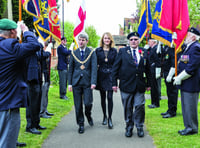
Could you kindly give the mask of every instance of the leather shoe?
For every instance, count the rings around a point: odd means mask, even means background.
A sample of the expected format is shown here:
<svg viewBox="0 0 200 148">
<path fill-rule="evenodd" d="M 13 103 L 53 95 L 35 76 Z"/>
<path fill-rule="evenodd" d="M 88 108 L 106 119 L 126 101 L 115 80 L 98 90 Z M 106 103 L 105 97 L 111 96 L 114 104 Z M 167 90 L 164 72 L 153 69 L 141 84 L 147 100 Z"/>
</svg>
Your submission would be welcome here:
<svg viewBox="0 0 200 148">
<path fill-rule="evenodd" d="M 161 113 L 162 117 L 163 116 L 167 114 L 169 113 L 167 112 Z"/>
<path fill-rule="evenodd" d="M 157 106 L 153 104 L 147 106 L 150 108 L 158 108 L 160 106 Z"/>
<path fill-rule="evenodd" d="M 51 116 L 49 116 L 46 114 L 40 114 L 40 118 L 51 118 Z"/>
<path fill-rule="evenodd" d="M 62 96 L 64 97 L 59 97 L 61 98 L 59 99 L 68 100 L 70 99 L 66 96 Z"/>
<path fill-rule="evenodd" d="M 50 116 L 54 116 L 54 114 L 52 113 L 48 113 L 50 112 L 46 111 L 46 115 Z"/>
<path fill-rule="evenodd" d="M 94 125 L 92 117 L 89 117 L 88 120 L 89 125 L 92 126 Z"/>
<path fill-rule="evenodd" d="M 102 125 L 106 125 L 107 123 L 107 117 L 105 115 L 102 122 Z"/>
<path fill-rule="evenodd" d="M 108 128 L 111 129 L 113 128 L 112 119 L 110 118 L 108 118 Z"/>
<path fill-rule="evenodd" d="M 28 132 L 34 134 L 40 134 L 42 133 L 35 128 L 26 128 L 26 132 Z"/>
<path fill-rule="evenodd" d="M 176 116 L 176 114 L 172 114 L 174 115 L 167 113 L 169 114 L 163 115 L 163 118 L 171 118 Z"/>
<path fill-rule="evenodd" d="M 26 143 L 22 142 L 18 142 L 17 140 L 16 146 L 19 147 L 25 147 L 26 145 Z"/>
<path fill-rule="evenodd" d="M 186 129 L 178 131 L 179 134 L 183 136 L 196 134 L 199 132 L 195 131 L 194 131 L 190 128 L 186 128 Z"/>
<path fill-rule="evenodd" d="M 39 125 L 35 128 L 41 130 L 45 130 L 47 128 L 40 125 Z"/>
<path fill-rule="evenodd" d="M 132 137 L 132 129 L 126 129 L 125 136 L 128 137 Z"/>
<path fill-rule="evenodd" d="M 79 135 L 80 134 L 84 133 L 84 126 L 82 125 L 80 125 L 78 131 Z"/>
<path fill-rule="evenodd" d="M 138 128 L 137 129 L 137 133 L 138 137 L 144 137 L 144 132 L 142 127 Z"/>
</svg>

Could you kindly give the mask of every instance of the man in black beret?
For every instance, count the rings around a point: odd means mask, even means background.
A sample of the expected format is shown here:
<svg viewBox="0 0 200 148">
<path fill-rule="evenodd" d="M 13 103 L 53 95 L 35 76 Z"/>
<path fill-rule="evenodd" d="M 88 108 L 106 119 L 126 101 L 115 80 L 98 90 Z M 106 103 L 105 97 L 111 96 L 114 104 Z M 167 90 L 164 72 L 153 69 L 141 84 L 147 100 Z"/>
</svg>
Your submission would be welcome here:
<svg viewBox="0 0 200 148">
<path fill-rule="evenodd" d="M 124 109 L 124 116 L 126 124 L 126 128 L 125 135 L 127 137 L 131 137 L 134 125 L 134 123 L 137 129 L 137 133 L 138 137 L 143 137 L 144 135 L 143 127 L 144 123 L 145 111 L 145 98 L 144 94 L 146 89 L 149 90 L 150 88 L 149 79 L 150 73 L 150 69 L 149 62 L 147 58 L 147 52 L 143 48 L 139 47 L 140 40 L 139 35 L 137 32 L 131 32 L 127 37 L 130 46 L 125 47 L 120 49 L 113 66 L 112 74 L 113 82 L 112 86 L 113 90 L 113 91 L 117 92 L 118 86 L 117 79 L 119 78 L 120 82 L 119 86 L 121 94 L 121 97 Z M 146 79 L 148 80 L 146 84 Z M 134 111 L 133 113 L 133 109 L 134 107 Z"/>
<path fill-rule="evenodd" d="M 178 75 L 172 79 L 174 79 L 174 84 L 179 86 L 179 88 L 181 91 L 181 101 L 183 118 L 185 129 L 177 131 L 181 135 L 186 135 L 197 134 L 198 132 L 198 109 L 197 111 L 198 102 L 200 87 L 199 74 L 200 76 L 200 44 L 198 41 L 200 37 L 200 33 L 198 29 L 191 27 L 188 31 L 185 41 L 186 47 L 179 59 L 178 62 Z"/>
<path fill-rule="evenodd" d="M 25 71 L 24 67 L 25 63 L 24 58 L 25 58 L 33 54 L 40 49 L 39 43 L 38 43 L 36 38 L 33 33 L 29 31 L 27 26 L 23 22 L 20 26 L 23 33 L 24 38 L 24 42 L 20 44 L 17 39 L 17 25 L 14 21 L 7 19 L 0 19 L 0 74 L 1 72 L 0 79 L 0 136 L 0 147 L 7 148 L 12 148 L 16 147 L 16 144 L 18 137 L 20 126 L 20 114 L 19 107 L 27 107 L 27 85 L 25 81 L 24 75 Z"/>
</svg>

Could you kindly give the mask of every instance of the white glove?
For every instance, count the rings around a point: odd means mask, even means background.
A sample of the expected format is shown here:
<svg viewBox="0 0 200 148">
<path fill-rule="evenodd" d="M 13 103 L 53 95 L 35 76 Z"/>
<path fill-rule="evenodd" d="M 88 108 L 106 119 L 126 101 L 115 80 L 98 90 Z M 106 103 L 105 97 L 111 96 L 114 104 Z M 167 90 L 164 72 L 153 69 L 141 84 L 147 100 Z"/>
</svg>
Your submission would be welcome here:
<svg viewBox="0 0 200 148">
<path fill-rule="evenodd" d="M 156 68 L 156 79 L 160 78 L 161 76 L 161 68 Z"/>
<path fill-rule="evenodd" d="M 21 40 L 21 36 L 22 32 L 21 27 L 20 25 L 24 23 L 23 20 L 22 21 L 18 21 L 17 24 L 17 36 L 19 39 L 20 40 Z"/>
<path fill-rule="evenodd" d="M 181 85 L 182 80 L 188 79 L 188 78 L 192 76 L 190 75 L 189 75 L 184 69 L 179 75 L 173 78 L 174 79 L 174 83 L 172 84 L 177 85 Z"/>
<path fill-rule="evenodd" d="M 177 33 L 175 32 L 173 32 L 172 37 L 172 39 L 177 39 Z"/>
<path fill-rule="evenodd" d="M 42 44 L 44 48 L 44 42 L 40 36 L 38 39 L 38 42 Z"/>
<path fill-rule="evenodd" d="M 169 84 L 172 80 L 172 78 L 175 73 L 175 68 L 173 67 L 171 67 L 167 77 L 166 80 Z"/>
<path fill-rule="evenodd" d="M 148 49 L 149 47 L 149 45 L 147 43 L 144 47 L 144 49 Z"/>
<path fill-rule="evenodd" d="M 161 46 L 162 42 L 159 41 L 156 52 L 157 54 L 161 53 Z"/>
<path fill-rule="evenodd" d="M 70 51 L 71 49 L 71 52 L 74 48 L 75 43 L 73 42 L 72 42 L 69 48 Z"/>
<path fill-rule="evenodd" d="M 47 46 L 45 51 L 52 53 L 51 52 L 52 47 L 53 49 L 53 44 L 51 43 L 49 43 L 48 46 Z"/>
</svg>

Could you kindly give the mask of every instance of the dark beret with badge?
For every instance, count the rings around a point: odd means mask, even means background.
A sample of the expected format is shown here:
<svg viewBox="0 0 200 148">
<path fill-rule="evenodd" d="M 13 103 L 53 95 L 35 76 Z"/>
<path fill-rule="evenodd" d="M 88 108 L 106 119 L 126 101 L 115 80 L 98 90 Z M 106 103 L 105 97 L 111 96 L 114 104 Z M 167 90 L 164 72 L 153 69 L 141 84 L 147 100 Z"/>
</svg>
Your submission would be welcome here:
<svg viewBox="0 0 200 148">
<path fill-rule="evenodd" d="M 200 36 L 200 31 L 197 29 L 193 27 L 192 27 L 190 28 L 189 28 L 188 32 L 190 32 L 198 36 Z"/>
<path fill-rule="evenodd" d="M 128 34 L 127 39 L 128 39 L 133 36 L 135 36 L 139 38 L 139 33 L 137 32 L 132 32 Z"/>
<path fill-rule="evenodd" d="M 17 23 L 11 20 L 4 18 L 5 19 L 0 19 L 0 29 L 3 30 L 7 30 L 16 29 L 17 27 Z"/>
</svg>

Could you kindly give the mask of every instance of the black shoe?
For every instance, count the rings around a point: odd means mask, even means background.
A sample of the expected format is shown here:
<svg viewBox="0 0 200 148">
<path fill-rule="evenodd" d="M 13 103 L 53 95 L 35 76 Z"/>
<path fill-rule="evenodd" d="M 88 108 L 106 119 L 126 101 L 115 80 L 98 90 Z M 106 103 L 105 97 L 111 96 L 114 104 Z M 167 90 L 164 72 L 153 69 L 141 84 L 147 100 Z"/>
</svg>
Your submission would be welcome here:
<svg viewBox="0 0 200 148">
<path fill-rule="evenodd" d="M 80 134 L 84 133 L 84 126 L 82 125 L 80 125 L 78 131 L 79 135 Z"/>
<path fill-rule="evenodd" d="M 144 137 L 144 132 L 142 127 L 138 128 L 137 129 L 137 133 L 138 137 Z"/>
<path fill-rule="evenodd" d="M 158 108 L 160 106 L 157 106 L 153 104 L 147 106 L 150 108 Z"/>
<path fill-rule="evenodd" d="M 126 129 L 125 136 L 128 137 L 132 137 L 132 129 Z"/>
<path fill-rule="evenodd" d="M 64 97 L 59 97 L 61 98 L 59 99 L 68 100 L 70 99 L 66 96 L 62 96 Z"/>
<path fill-rule="evenodd" d="M 16 146 L 19 147 L 25 147 L 26 145 L 26 143 L 20 142 L 17 141 Z"/>
<path fill-rule="evenodd" d="M 108 118 L 108 128 L 111 129 L 113 128 L 112 119 L 110 118 Z"/>
<path fill-rule="evenodd" d="M 102 125 L 106 125 L 107 123 L 107 117 L 105 115 L 102 122 Z"/>
<path fill-rule="evenodd" d="M 42 133 L 35 128 L 26 128 L 26 132 L 28 132 L 34 134 L 40 134 Z"/>
<path fill-rule="evenodd" d="M 92 126 L 94 125 L 92 117 L 89 117 L 88 120 L 89 125 Z"/>
<path fill-rule="evenodd" d="M 186 129 L 178 131 L 179 134 L 183 136 L 196 134 L 199 132 L 195 131 L 194 131 L 190 128 L 186 128 Z"/>
<path fill-rule="evenodd" d="M 162 117 L 163 116 L 167 114 L 169 113 L 167 112 L 161 113 Z"/>
<path fill-rule="evenodd" d="M 50 112 L 46 111 L 46 115 L 50 116 L 54 116 L 54 114 L 52 113 L 48 113 Z"/>
<path fill-rule="evenodd" d="M 51 116 L 49 116 L 46 114 L 40 114 L 40 118 L 51 118 Z"/>
<path fill-rule="evenodd" d="M 174 115 L 168 113 L 165 115 L 163 115 L 163 118 L 171 118 L 176 116 L 176 114 L 172 114 Z"/>
<path fill-rule="evenodd" d="M 47 128 L 40 125 L 39 124 L 36 128 L 36 129 L 41 130 L 45 130 Z"/>
</svg>

